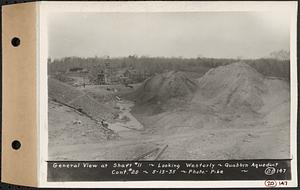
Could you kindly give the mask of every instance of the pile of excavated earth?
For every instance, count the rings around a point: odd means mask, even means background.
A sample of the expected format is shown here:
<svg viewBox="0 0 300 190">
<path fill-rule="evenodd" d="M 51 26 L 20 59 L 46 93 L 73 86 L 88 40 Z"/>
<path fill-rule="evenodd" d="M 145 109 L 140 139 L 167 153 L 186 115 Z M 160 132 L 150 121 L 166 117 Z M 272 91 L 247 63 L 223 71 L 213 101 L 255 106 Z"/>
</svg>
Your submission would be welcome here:
<svg viewBox="0 0 300 190">
<path fill-rule="evenodd" d="M 197 82 L 192 79 L 187 77 L 185 73 L 181 72 L 170 71 L 166 73 L 156 75 L 146 80 L 141 87 L 136 90 L 135 94 L 135 98 L 139 104 L 147 103 L 164 102 L 172 98 L 177 97 L 175 98 L 188 96 L 196 92 L 198 88 Z"/>
<path fill-rule="evenodd" d="M 67 106 L 70 106 L 86 114 L 96 120 L 101 121 L 102 119 L 109 120 L 113 118 L 114 110 L 110 107 L 104 104 L 103 104 L 96 100 L 89 94 L 76 88 L 64 83 L 52 78 L 48 78 L 48 92 L 49 100 L 61 103 Z"/>
<path fill-rule="evenodd" d="M 197 94 L 194 98 L 193 102 L 197 102 L 202 103 L 202 95 L 207 103 L 225 111 L 251 111 L 255 112 L 263 106 L 263 102 L 262 98 L 263 94 L 267 91 L 267 87 L 264 83 L 264 77 L 259 73 L 255 69 L 248 65 L 243 63 L 234 63 L 232 64 L 218 67 L 214 69 L 208 71 L 204 76 L 199 79 L 199 84 L 201 96 Z"/>
<path fill-rule="evenodd" d="M 246 63 L 238 62 L 227 65 L 211 69 L 203 76 L 196 81 L 190 78 L 183 73 L 179 72 L 170 72 L 157 75 L 145 81 L 135 93 L 136 104 L 135 113 L 138 117 L 140 111 L 139 107 L 144 109 L 150 105 L 157 105 L 154 109 L 158 107 L 164 108 L 175 102 L 171 100 L 184 99 L 183 103 L 176 105 L 177 109 L 166 109 L 156 114 L 150 110 L 152 119 L 146 118 L 153 127 L 170 128 L 173 126 L 212 127 L 228 126 L 267 125 L 276 125 L 280 124 L 289 125 L 289 111 L 290 103 L 289 86 L 287 82 L 276 78 L 267 78 Z"/>
</svg>

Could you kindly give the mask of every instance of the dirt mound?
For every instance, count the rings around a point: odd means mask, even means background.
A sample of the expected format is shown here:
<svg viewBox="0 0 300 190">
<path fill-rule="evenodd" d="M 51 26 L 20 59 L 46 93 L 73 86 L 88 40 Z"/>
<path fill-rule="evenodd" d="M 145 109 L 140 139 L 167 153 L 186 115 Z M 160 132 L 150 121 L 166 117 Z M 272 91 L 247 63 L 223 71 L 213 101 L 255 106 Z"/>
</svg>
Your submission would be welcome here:
<svg viewBox="0 0 300 190">
<path fill-rule="evenodd" d="M 265 77 L 247 64 L 239 62 L 224 66 L 221 66 L 210 70 L 202 77 L 198 79 L 198 90 L 194 93 L 191 101 L 185 100 L 185 104 L 173 103 L 176 109 L 170 109 L 169 103 L 179 98 L 175 98 L 160 106 L 163 109 L 157 111 L 153 109 L 149 111 L 152 105 L 151 103 L 146 106 L 137 106 L 137 112 L 143 123 L 154 131 L 160 131 L 165 130 L 167 135 L 171 130 L 181 130 L 191 128 L 243 128 L 259 126 L 260 127 L 274 127 L 279 126 L 288 130 L 289 124 L 289 118 L 290 100 L 289 86 L 287 82 L 283 80 Z M 165 105 L 169 106 L 164 110 Z M 144 109 L 146 113 L 143 113 Z"/>
<path fill-rule="evenodd" d="M 105 119 L 110 120 L 113 116 L 114 110 L 110 107 L 99 102 L 92 97 L 87 93 L 84 92 L 69 85 L 52 78 L 48 78 L 48 89 L 49 99 L 71 106 L 87 114 L 93 118 L 94 119 L 98 120 Z"/>
<path fill-rule="evenodd" d="M 266 115 L 265 120 L 267 125 L 270 126 L 286 126 L 286 129 L 288 129 L 290 124 L 290 87 L 288 83 L 286 81 L 278 79 L 270 78 L 272 79 L 268 78 L 265 81 L 265 85 L 267 86 L 268 90 L 263 97 L 264 105 L 260 111 L 260 113 L 264 114 Z"/>
<path fill-rule="evenodd" d="M 208 71 L 204 76 L 199 79 L 200 93 L 196 94 L 193 101 L 196 102 L 203 102 L 203 97 L 207 103 L 217 108 L 223 108 L 229 111 L 237 110 L 251 111 L 255 112 L 260 109 L 263 105 L 262 94 L 268 89 L 264 83 L 264 76 L 259 73 L 253 68 L 247 64 L 240 62 L 228 65 L 215 68 Z"/>
<path fill-rule="evenodd" d="M 171 71 L 166 73 L 158 74 L 148 79 L 136 90 L 135 94 L 135 98 L 138 103 L 151 103 L 164 102 L 172 98 L 183 98 L 194 93 L 198 88 L 197 81 L 194 80 L 188 77 L 184 72 L 179 72 Z"/>
<path fill-rule="evenodd" d="M 48 92 L 49 98 L 51 98 L 56 99 L 56 100 L 61 102 L 66 103 L 76 98 L 77 97 L 84 95 L 84 92 L 80 91 L 73 87 L 58 80 L 51 78 L 49 78 L 48 81 Z"/>
</svg>

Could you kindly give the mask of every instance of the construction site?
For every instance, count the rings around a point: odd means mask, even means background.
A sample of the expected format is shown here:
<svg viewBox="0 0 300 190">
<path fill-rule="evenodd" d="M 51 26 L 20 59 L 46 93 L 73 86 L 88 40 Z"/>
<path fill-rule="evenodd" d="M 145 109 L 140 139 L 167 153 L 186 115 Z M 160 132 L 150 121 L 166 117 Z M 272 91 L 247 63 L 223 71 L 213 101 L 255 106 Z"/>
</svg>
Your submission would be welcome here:
<svg viewBox="0 0 300 190">
<path fill-rule="evenodd" d="M 100 67 L 66 69 L 64 73 L 56 70 L 48 74 L 48 131 L 49 137 L 48 154 L 49 160 L 191 160 L 260 159 L 277 159 L 290 158 L 290 85 L 288 79 L 262 72 L 254 66 L 244 61 L 231 61 L 233 62 L 211 67 L 201 67 L 204 69 L 160 69 L 162 72 L 153 72 L 148 69 L 141 71 L 131 67 L 115 68 L 109 64 Z"/>
</svg>

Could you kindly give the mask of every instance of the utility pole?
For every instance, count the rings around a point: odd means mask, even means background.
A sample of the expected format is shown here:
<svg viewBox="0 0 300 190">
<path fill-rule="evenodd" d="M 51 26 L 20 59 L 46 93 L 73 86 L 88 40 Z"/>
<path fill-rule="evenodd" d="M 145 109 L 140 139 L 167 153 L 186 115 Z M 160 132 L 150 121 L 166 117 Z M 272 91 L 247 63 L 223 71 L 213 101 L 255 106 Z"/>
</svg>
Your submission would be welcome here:
<svg viewBox="0 0 300 190">
<path fill-rule="evenodd" d="M 111 77 L 112 73 L 111 69 L 111 65 L 109 60 L 109 56 L 108 55 L 105 63 L 105 83 L 109 84 L 110 82 L 111 84 Z"/>
</svg>

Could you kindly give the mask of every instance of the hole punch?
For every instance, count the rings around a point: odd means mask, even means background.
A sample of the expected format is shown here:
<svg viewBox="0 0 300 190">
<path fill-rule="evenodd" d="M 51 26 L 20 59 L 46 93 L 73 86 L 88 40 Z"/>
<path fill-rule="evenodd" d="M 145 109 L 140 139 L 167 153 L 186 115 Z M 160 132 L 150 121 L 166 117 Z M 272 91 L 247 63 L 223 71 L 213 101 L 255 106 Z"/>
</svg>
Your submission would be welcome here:
<svg viewBox="0 0 300 190">
<path fill-rule="evenodd" d="M 14 37 L 11 41 L 12 46 L 16 47 L 20 45 L 21 42 L 19 38 L 18 37 Z"/>
<path fill-rule="evenodd" d="M 14 150 L 16 150 L 20 149 L 21 145 L 20 141 L 16 140 L 14 140 L 11 145 Z"/>
</svg>

